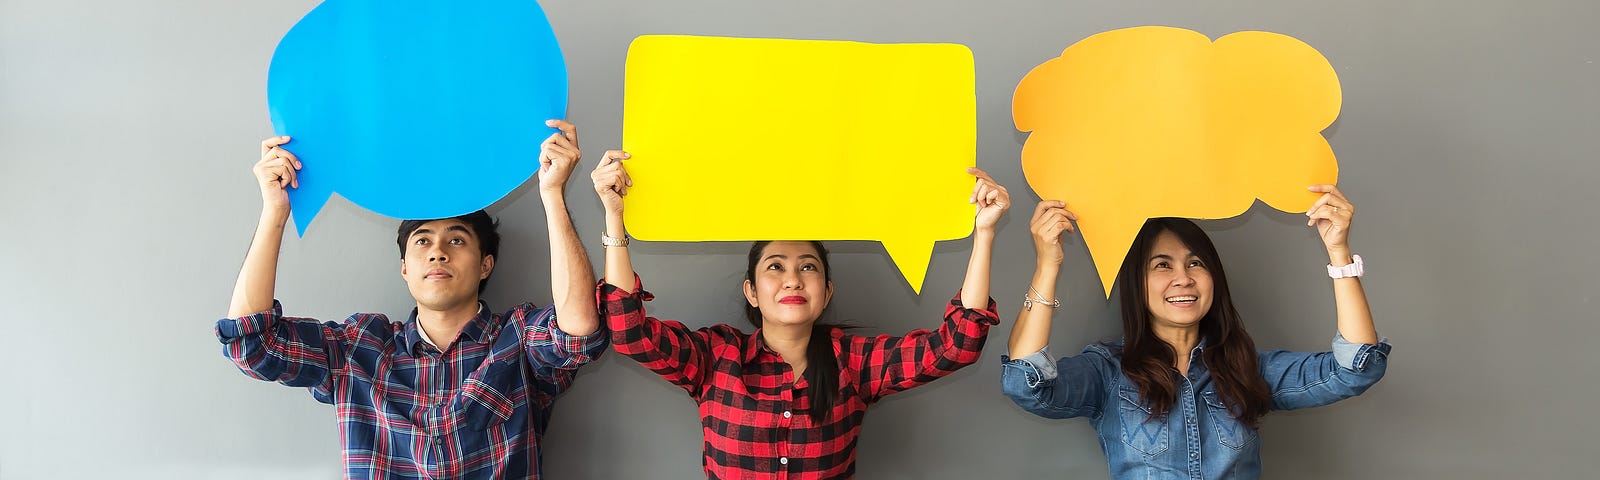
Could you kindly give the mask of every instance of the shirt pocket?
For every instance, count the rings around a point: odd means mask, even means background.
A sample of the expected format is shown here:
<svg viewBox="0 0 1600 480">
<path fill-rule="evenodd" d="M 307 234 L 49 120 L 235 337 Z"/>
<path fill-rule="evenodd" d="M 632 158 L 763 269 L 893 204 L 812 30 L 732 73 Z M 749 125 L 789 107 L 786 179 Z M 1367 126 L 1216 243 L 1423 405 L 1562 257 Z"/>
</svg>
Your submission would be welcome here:
<svg viewBox="0 0 1600 480">
<path fill-rule="evenodd" d="M 1140 399 L 1137 390 L 1126 387 L 1119 387 L 1118 415 L 1121 426 L 1121 440 L 1128 447 L 1146 456 L 1155 456 L 1167 451 L 1169 444 L 1169 431 L 1167 419 L 1163 417 L 1154 417 Z"/>
<path fill-rule="evenodd" d="M 515 362 L 498 362 L 486 369 L 468 377 L 460 389 L 458 417 L 462 428 L 478 431 L 483 431 L 499 426 L 527 409 L 528 399 L 526 384 L 520 366 Z"/>
<path fill-rule="evenodd" d="M 1212 429 L 1222 445 L 1233 450 L 1240 450 L 1255 441 L 1258 436 L 1256 430 L 1249 427 L 1236 419 L 1222 400 L 1214 391 L 1207 391 L 1202 394 L 1204 401 L 1207 405 L 1208 416 Z"/>
</svg>

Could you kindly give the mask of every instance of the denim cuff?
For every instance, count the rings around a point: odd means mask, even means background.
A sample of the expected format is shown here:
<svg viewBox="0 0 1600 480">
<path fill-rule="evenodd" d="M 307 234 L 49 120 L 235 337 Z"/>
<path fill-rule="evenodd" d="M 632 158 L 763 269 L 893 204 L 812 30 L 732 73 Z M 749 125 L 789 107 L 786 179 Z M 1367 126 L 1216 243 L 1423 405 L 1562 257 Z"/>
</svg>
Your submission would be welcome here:
<svg viewBox="0 0 1600 480">
<path fill-rule="evenodd" d="M 1379 343 L 1375 345 L 1353 343 L 1345 339 L 1338 331 L 1332 341 L 1332 351 L 1338 365 L 1349 370 L 1359 371 L 1363 370 L 1371 353 L 1375 350 L 1386 355 L 1389 349 L 1386 338 L 1380 337 Z"/>
<path fill-rule="evenodd" d="M 1038 371 L 1040 382 L 1054 380 L 1058 375 L 1055 359 L 1048 353 L 1048 346 L 1039 351 L 1023 357 L 1015 359 L 1027 363 Z"/>
</svg>

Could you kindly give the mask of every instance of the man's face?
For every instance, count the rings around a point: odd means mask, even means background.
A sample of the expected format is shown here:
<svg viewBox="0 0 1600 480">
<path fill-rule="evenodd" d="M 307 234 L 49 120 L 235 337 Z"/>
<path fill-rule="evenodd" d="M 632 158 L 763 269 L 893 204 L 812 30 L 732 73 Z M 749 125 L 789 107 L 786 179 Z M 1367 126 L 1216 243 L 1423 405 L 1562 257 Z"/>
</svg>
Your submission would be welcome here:
<svg viewBox="0 0 1600 480">
<path fill-rule="evenodd" d="M 479 282 L 489 276 L 492 270 L 494 257 L 483 255 L 478 239 L 466 223 L 454 218 L 425 223 L 408 236 L 401 272 L 411 294 L 420 308 L 438 311 L 447 311 L 477 302 Z"/>
</svg>

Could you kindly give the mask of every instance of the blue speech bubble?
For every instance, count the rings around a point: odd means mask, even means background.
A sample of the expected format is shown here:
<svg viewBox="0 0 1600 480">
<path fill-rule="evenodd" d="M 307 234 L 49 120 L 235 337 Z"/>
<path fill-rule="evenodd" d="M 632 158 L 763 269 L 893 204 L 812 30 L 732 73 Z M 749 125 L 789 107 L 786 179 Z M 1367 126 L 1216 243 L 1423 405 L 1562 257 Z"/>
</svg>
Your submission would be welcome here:
<svg viewBox="0 0 1600 480">
<path fill-rule="evenodd" d="M 568 89 L 566 68 L 558 42 L 541 8 L 531 0 L 424 1 L 418 0 L 327 0 L 305 15 L 280 41 L 271 60 L 268 82 L 268 105 L 276 133 L 293 137 L 286 147 L 303 161 L 298 188 L 288 191 L 297 230 L 301 236 L 333 192 L 380 215 L 405 219 L 447 218 L 481 209 L 504 197 L 537 171 L 539 143 L 555 131 L 543 122 L 565 116 Z"/>
</svg>

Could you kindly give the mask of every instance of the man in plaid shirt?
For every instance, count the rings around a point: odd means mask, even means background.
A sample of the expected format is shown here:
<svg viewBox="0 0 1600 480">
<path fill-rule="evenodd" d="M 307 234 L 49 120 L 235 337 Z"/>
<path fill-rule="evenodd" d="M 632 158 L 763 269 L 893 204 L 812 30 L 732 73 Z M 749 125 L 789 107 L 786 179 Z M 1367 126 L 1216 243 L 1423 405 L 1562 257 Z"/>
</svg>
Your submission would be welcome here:
<svg viewBox="0 0 1600 480">
<path fill-rule="evenodd" d="M 518 305 L 502 315 L 493 313 L 478 297 L 494 268 L 499 239 L 494 220 L 482 211 L 449 219 L 403 221 L 397 238 L 402 260 L 401 273 L 417 305 L 405 323 L 392 323 L 382 314 L 356 314 L 339 323 L 284 316 L 273 294 L 279 247 L 290 210 L 285 188 L 294 186 L 301 161 L 282 147 L 289 137 L 272 137 L 262 143 L 262 159 L 252 168 L 263 194 L 264 211 L 234 290 L 228 318 L 218 321 L 215 329 L 226 356 L 250 377 L 308 389 L 318 401 L 335 405 L 347 478 L 540 478 L 539 441 L 548 422 L 554 398 L 570 385 L 578 367 L 598 357 L 607 347 L 609 337 L 599 324 L 592 293 L 594 274 L 567 213 L 562 188 L 580 157 L 574 126 L 562 120 L 548 122 L 561 130 L 542 143 L 538 176 L 550 234 L 553 306 Z"/>
</svg>

